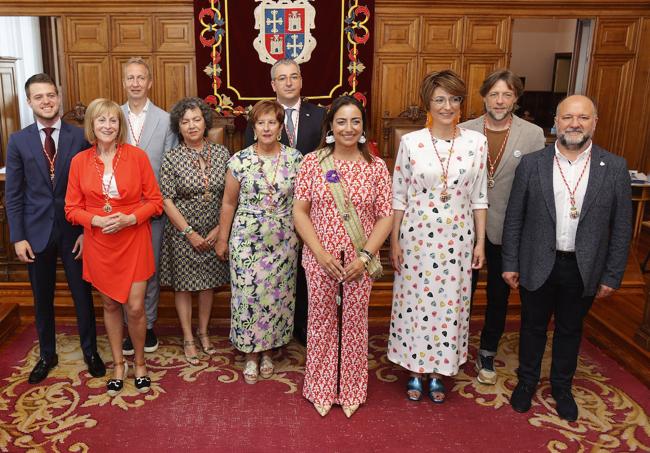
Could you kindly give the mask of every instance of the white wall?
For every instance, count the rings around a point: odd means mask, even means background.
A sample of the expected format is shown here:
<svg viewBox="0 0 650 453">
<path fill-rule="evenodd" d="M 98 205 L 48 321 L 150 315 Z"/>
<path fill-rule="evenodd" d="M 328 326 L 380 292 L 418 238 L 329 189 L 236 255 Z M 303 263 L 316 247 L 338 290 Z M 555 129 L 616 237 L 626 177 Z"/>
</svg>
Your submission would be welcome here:
<svg viewBox="0 0 650 453">
<path fill-rule="evenodd" d="M 0 30 L 2 30 L 2 39 L 0 39 L 0 55 L 19 58 L 16 62 L 16 71 L 20 112 L 22 128 L 34 122 L 32 112 L 27 104 L 24 89 L 24 82 L 33 75 L 43 71 L 39 21 L 38 17 L 0 17 Z"/>
<path fill-rule="evenodd" d="M 526 78 L 526 91 L 551 91 L 554 61 L 555 53 L 573 52 L 577 20 L 571 19 L 516 19 L 513 23 L 512 46 L 512 54 L 510 68 L 515 74 Z"/>
</svg>

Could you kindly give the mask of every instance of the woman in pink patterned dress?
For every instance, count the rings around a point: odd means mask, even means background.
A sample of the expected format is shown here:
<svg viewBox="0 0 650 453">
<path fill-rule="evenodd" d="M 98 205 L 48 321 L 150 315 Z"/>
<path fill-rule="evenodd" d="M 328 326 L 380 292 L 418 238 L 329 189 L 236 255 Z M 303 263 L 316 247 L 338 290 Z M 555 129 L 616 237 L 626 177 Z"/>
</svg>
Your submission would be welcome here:
<svg viewBox="0 0 650 453">
<path fill-rule="evenodd" d="M 321 149 L 307 155 L 298 174 L 293 211 L 296 229 L 304 241 L 303 264 L 306 271 L 309 291 L 309 305 L 306 366 L 303 394 L 315 407 L 322 416 L 326 415 L 333 404 L 340 404 L 349 418 L 366 399 L 367 391 L 368 307 L 372 281 L 364 268 L 369 256 L 376 254 L 391 230 L 392 220 L 390 175 L 385 163 L 368 152 L 365 136 L 366 122 L 364 107 L 355 98 L 344 96 L 335 100 L 327 114 L 323 129 L 327 132 L 321 142 Z M 367 241 L 361 251 L 356 250 L 347 233 L 331 192 L 333 184 L 340 184 L 348 206 L 353 206 L 359 216 Z M 343 287 L 341 348 L 339 369 L 337 298 L 340 282 Z M 324 172 L 321 167 L 321 160 L 330 154 L 333 158 L 336 170 Z M 341 251 L 344 255 L 344 261 L 340 262 Z"/>
</svg>

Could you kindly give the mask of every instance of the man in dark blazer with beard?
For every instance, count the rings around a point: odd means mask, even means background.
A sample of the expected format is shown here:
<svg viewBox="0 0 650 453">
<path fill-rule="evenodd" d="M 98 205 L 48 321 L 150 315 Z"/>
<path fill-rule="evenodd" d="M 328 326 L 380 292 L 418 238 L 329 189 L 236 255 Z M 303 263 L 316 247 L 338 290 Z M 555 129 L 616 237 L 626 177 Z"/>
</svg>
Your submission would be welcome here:
<svg viewBox="0 0 650 453">
<path fill-rule="evenodd" d="M 309 103 L 300 98 L 302 80 L 299 66 L 293 59 L 280 59 L 271 67 L 271 85 L 277 96 L 277 100 L 285 110 L 285 118 L 280 143 L 297 149 L 304 155 L 315 150 L 319 145 L 322 134 L 322 124 L 326 113 L 324 108 Z M 307 324 L 307 289 L 305 273 L 300 263 L 297 274 L 296 295 L 296 304 L 294 322 L 294 335 L 302 344 L 306 346 Z M 244 146 L 248 147 L 255 142 L 252 125 L 248 123 L 245 133 Z"/>
<path fill-rule="evenodd" d="M 524 156 L 516 171 L 505 219 L 503 233 L 503 277 L 512 289 L 519 287 L 521 299 L 521 323 L 519 353 L 518 383 L 511 397 L 511 406 L 518 412 L 528 411 L 539 380 L 549 321 L 554 316 L 554 329 L 550 381 L 558 415 L 567 421 L 576 421 L 578 409 L 571 391 L 582 333 L 583 320 L 595 298 L 609 297 L 620 286 L 627 260 L 632 230 L 632 212 L 630 179 L 625 160 L 591 143 L 597 120 L 596 105 L 586 96 L 573 95 L 558 104 L 555 120 L 558 141 L 544 149 Z"/>
<path fill-rule="evenodd" d="M 27 264 L 34 300 L 36 328 L 40 347 L 40 358 L 29 377 L 29 383 L 34 384 L 44 380 L 52 368 L 58 364 L 55 333 L 54 295 L 56 279 L 57 257 L 61 258 L 77 315 L 77 322 L 84 359 L 92 376 L 99 377 L 105 375 L 105 366 L 97 352 L 95 318 L 90 284 L 82 280 L 82 262 L 83 236 L 81 227 L 71 225 L 65 218 L 64 207 L 70 161 L 79 152 L 89 147 L 82 130 L 62 122 L 59 114 L 60 98 L 55 82 L 46 74 L 36 74 L 28 79 L 25 85 L 28 102 L 34 113 L 36 122 L 10 136 L 7 151 L 5 198 L 10 237 L 19 260 Z"/>
</svg>

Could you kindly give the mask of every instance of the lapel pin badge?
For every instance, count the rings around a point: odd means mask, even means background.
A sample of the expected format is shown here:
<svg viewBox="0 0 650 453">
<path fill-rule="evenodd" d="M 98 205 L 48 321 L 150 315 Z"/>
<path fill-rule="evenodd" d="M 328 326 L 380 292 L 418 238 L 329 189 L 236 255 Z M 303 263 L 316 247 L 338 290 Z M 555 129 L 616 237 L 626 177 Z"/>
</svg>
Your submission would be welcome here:
<svg viewBox="0 0 650 453">
<path fill-rule="evenodd" d="M 307 113 L 304 115 L 308 117 L 311 115 L 308 113 Z"/>
<path fill-rule="evenodd" d="M 600 163 L 600 166 L 605 166 L 605 164 L 602 160 Z"/>
<path fill-rule="evenodd" d="M 521 157 L 521 151 L 519 150 L 515 150 L 513 154 L 514 156 L 514 157 L 518 158 Z"/>
</svg>

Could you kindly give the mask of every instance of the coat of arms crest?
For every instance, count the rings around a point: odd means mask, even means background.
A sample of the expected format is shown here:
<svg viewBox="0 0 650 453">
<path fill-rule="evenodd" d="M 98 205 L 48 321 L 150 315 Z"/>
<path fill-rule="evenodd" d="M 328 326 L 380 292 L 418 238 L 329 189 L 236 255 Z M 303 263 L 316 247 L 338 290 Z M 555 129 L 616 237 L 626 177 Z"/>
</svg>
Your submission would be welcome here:
<svg viewBox="0 0 650 453">
<path fill-rule="evenodd" d="M 260 61 L 271 64 L 283 58 L 290 58 L 299 63 L 308 62 L 316 45 L 316 40 L 311 34 L 311 29 L 315 29 L 315 8 L 306 0 L 255 0 L 261 3 L 254 9 L 255 23 L 255 29 L 260 30 L 258 35 L 252 43 L 258 53 Z"/>
</svg>

